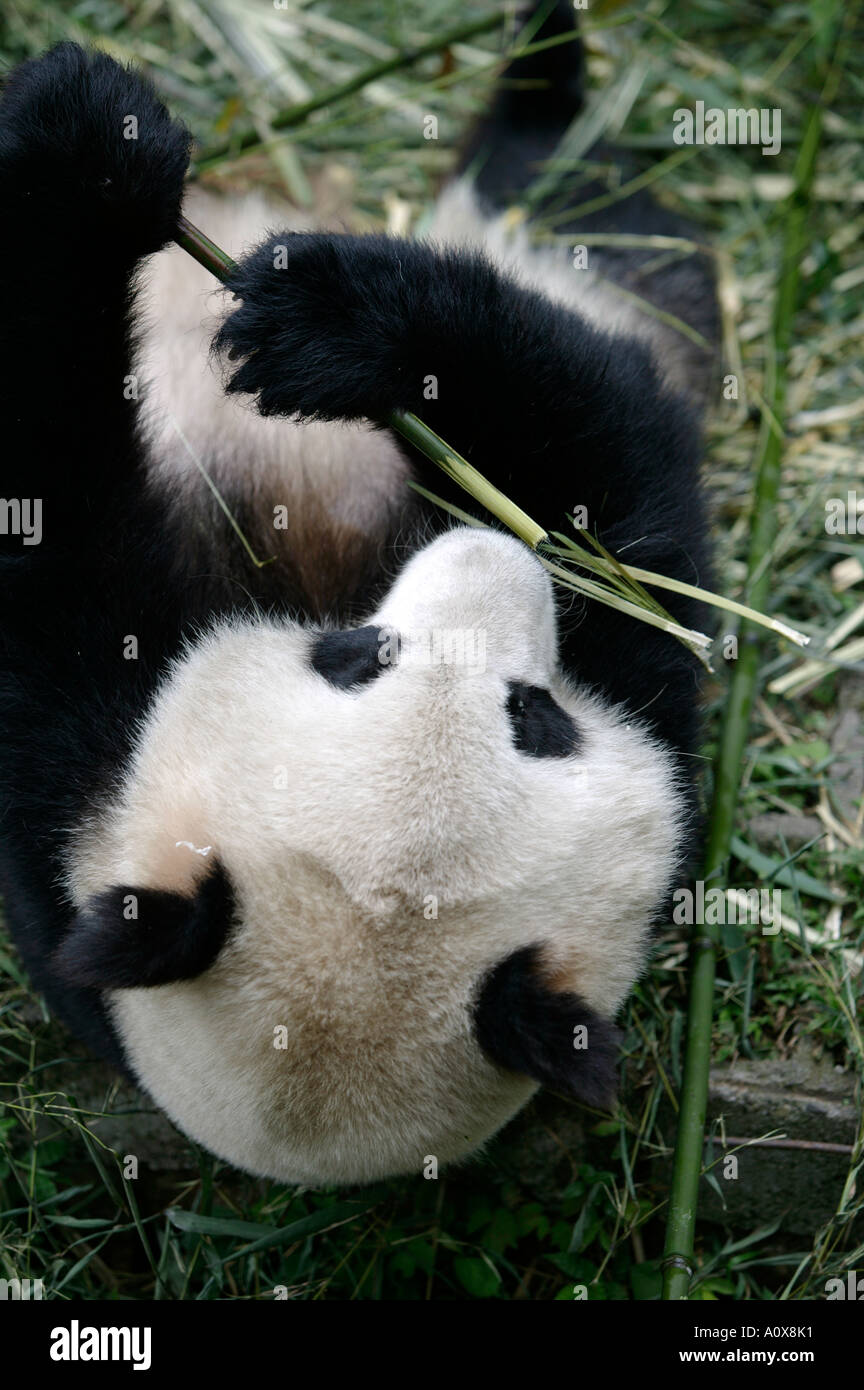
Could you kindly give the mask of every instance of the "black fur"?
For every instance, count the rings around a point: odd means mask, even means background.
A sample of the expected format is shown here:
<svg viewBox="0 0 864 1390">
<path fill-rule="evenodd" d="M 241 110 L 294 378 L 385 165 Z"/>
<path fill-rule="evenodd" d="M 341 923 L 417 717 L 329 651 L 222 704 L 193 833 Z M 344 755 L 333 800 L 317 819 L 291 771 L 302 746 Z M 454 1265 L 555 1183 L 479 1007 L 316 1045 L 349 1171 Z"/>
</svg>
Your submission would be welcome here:
<svg viewBox="0 0 864 1390">
<path fill-rule="evenodd" d="M 479 1044 L 491 1059 L 507 1070 L 523 1073 L 537 1081 L 594 1107 L 611 1106 L 616 1088 L 616 1062 L 620 1032 L 612 1023 L 595 1013 L 577 995 L 548 989 L 537 974 L 542 958 L 541 948 L 536 945 L 521 949 L 502 960 L 483 980 L 474 1005 L 475 1031 Z M 576 1027 L 585 1027 L 587 1046 L 577 1048 L 574 1035 Z"/>
<path fill-rule="evenodd" d="M 141 257 L 169 243 L 176 229 L 190 144 L 188 132 L 170 117 L 147 82 L 104 55 L 64 42 L 44 58 L 19 65 L 5 83 L 0 110 L 0 182 L 3 210 L 0 234 L 2 293 L 2 385 L 14 435 L 5 441 L 3 486 L 6 496 L 42 497 L 46 510 L 44 543 L 56 542 L 62 532 L 75 544 L 101 524 L 113 531 L 117 488 L 136 459 L 134 436 L 136 405 L 123 394 L 129 330 L 127 316 L 131 272 Z M 137 120 L 137 138 L 124 138 L 129 116 Z M 11 538 L 3 538 L 4 547 L 16 550 Z"/>
<path fill-rule="evenodd" d="M 99 989 L 141 988 L 167 984 L 196 977 L 212 966 L 228 936 L 234 910 L 234 895 L 224 868 L 216 862 L 193 895 L 129 887 L 115 887 L 93 897 L 75 917 L 54 956 L 53 965 L 62 978 L 75 985 Z"/>
<path fill-rule="evenodd" d="M 365 626 L 360 628 L 325 632 L 315 640 L 311 651 L 310 666 L 332 684 L 341 689 L 349 689 L 365 685 L 375 679 L 388 668 L 382 661 L 382 642 L 380 630 L 374 626 Z"/>
<path fill-rule="evenodd" d="M 449 523 L 406 488 L 384 542 L 359 580 L 323 616 L 289 556 L 253 571 L 214 501 L 210 515 L 185 519 L 145 486 L 137 401 L 124 388 L 131 370 L 131 295 L 139 260 L 167 243 L 176 227 L 190 140 L 142 79 L 108 59 L 65 44 L 12 73 L 0 101 L 0 415 L 4 432 L 3 494 L 43 500 L 43 541 L 27 548 L 17 536 L 0 536 L 0 876 L 8 919 L 26 967 L 54 1010 L 98 1053 L 123 1064 L 99 991 L 110 982 L 168 979 L 210 962 L 228 907 L 193 908 L 177 960 L 160 958 L 177 904 L 145 892 L 146 907 L 164 909 L 147 938 L 159 943 L 153 959 L 116 915 L 118 888 L 73 921 L 62 887 L 68 833 L 112 794 L 129 756 L 133 730 L 183 642 L 211 620 L 260 608 L 346 624 L 373 612 L 398 560 Z M 686 403 L 662 386 L 647 347 L 613 339 L 474 257 L 387 238 L 287 234 L 271 238 L 241 263 L 230 284 L 238 302 L 218 341 L 236 365 L 230 388 L 255 395 L 265 413 L 384 420 L 393 409 L 414 410 L 542 523 L 559 529 L 575 506 L 587 506 L 590 527 L 607 547 L 644 566 L 697 582 L 705 579 L 705 521 L 697 474 L 700 451 L 697 423 Z M 565 669 L 650 722 L 691 774 L 698 732 L 696 664 L 673 639 L 589 603 L 565 615 L 561 654 Z M 523 184 L 532 162 L 518 114 L 530 111 L 532 150 L 550 150 L 582 96 L 579 45 L 569 42 L 509 74 L 511 85 L 478 135 Z M 488 984 L 478 1018 L 490 1038 L 496 1002 L 522 988 L 527 1032 L 513 1053 L 557 1079 L 556 1054 L 536 1010 L 578 1009 L 578 1002 L 547 999 L 526 968 L 510 964 Z M 467 499 L 419 456 L 410 456 L 417 478 L 465 507 Z M 689 625 L 702 617 L 690 600 L 670 597 L 667 605 Z M 287 269 L 274 269 L 273 244 L 287 247 Z M 424 399 L 424 378 L 438 376 L 438 400 Z M 137 117 L 137 140 L 122 138 L 129 115 Z M 487 162 L 486 195 L 495 196 L 494 167 Z M 246 501 L 230 498 L 242 530 Z M 512 1056 L 505 1041 L 492 1039 L 497 1056 Z M 127 659 L 128 636 L 137 638 L 136 659 Z M 548 22 L 564 23 L 560 4 Z"/>
<path fill-rule="evenodd" d="M 534 757 L 567 757 L 580 748 L 580 737 L 573 720 L 557 703 L 547 690 L 513 681 L 509 687 L 507 706 L 515 747 Z"/>
<path fill-rule="evenodd" d="M 479 120 L 463 146 L 459 170 L 471 174 L 481 192 L 493 206 L 507 205 L 518 191 L 528 186 L 542 171 L 543 163 L 553 152 L 569 122 L 579 113 L 584 103 L 584 61 L 581 41 L 576 37 L 577 20 L 571 0 L 544 0 L 522 6 L 517 16 L 516 37 L 523 48 L 556 39 L 562 41 L 513 61 L 497 86 L 489 111 Z M 500 139 L 505 130 L 508 138 Z"/>
<path fill-rule="evenodd" d="M 584 106 L 584 62 L 581 41 L 573 38 L 578 20 L 570 0 L 541 0 L 521 7 L 516 28 L 530 45 L 558 39 L 555 45 L 513 61 L 497 88 L 488 113 L 478 121 L 463 149 L 459 170 L 473 176 L 480 196 L 491 212 L 511 205 L 530 206 L 533 217 L 553 216 L 555 232 L 580 244 L 580 233 L 621 233 L 701 239 L 699 230 L 680 215 L 653 201 L 649 191 L 638 188 L 625 199 L 607 197 L 648 168 L 629 151 L 600 141 L 568 170 L 559 169 L 551 190 L 543 197 L 537 189 L 568 125 Z M 655 249 L 621 248 L 605 245 L 590 250 L 589 264 L 605 278 L 662 309 L 670 308 L 708 341 L 707 349 L 672 332 L 666 337 L 669 353 L 685 354 L 690 368 L 690 398 L 703 407 L 714 373 L 711 350 L 719 335 L 719 317 L 713 287 L 714 268 L 707 253 L 658 259 Z M 575 217 L 566 213 L 596 200 L 605 204 Z M 595 172 L 605 167 L 609 172 L 604 180 Z"/>
<path fill-rule="evenodd" d="M 97 991 L 61 982 L 50 959 L 69 923 L 70 909 L 61 889 L 66 834 L 109 789 L 128 754 L 134 721 L 146 704 L 189 622 L 205 618 L 214 597 L 182 571 L 181 543 L 161 505 L 143 495 L 136 403 L 123 393 L 130 367 L 128 308 L 132 275 L 141 256 L 164 245 L 175 229 L 189 147 L 188 133 L 170 118 L 147 82 L 106 57 L 64 43 L 40 60 L 23 64 L 7 79 L 0 104 L 0 405 L 4 431 L 3 494 L 43 500 L 42 544 L 24 548 L 19 537 L 0 535 L 0 882 L 7 917 L 28 972 L 55 1012 L 95 1050 L 116 1064 L 121 1056 Z M 123 660 L 126 635 L 138 636 L 139 659 Z M 123 140 L 124 117 L 138 119 L 138 141 Z"/>
</svg>

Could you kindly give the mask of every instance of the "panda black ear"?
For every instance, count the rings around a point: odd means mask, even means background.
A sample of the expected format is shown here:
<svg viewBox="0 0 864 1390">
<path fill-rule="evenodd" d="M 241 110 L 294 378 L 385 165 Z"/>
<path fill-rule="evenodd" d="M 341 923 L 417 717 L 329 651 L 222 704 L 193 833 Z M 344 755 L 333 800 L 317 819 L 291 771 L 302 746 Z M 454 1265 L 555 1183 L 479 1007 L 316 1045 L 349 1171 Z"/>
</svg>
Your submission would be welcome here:
<svg viewBox="0 0 864 1390">
<path fill-rule="evenodd" d="M 114 887 L 92 897 L 76 915 L 52 960 L 59 975 L 71 984 L 99 989 L 149 987 L 194 978 L 212 965 L 226 940 L 234 911 L 234 897 L 227 874 L 217 862 L 192 896 L 148 888 Z"/>
<path fill-rule="evenodd" d="M 523 948 L 502 960 L 484 977 L 474 1004 L 474 1024 L 477 1041 L 490 1058 L 505 1069 L 525 1074 L 542 1084 L 595 1107 L 606 1108 L 612 1105 L 618 1087 L 616 1066 L 620 1030 L 585 1004 L 578 995 L 549 989 L 540 978 L 541 948 L 536 945 Z"/>
</svg>

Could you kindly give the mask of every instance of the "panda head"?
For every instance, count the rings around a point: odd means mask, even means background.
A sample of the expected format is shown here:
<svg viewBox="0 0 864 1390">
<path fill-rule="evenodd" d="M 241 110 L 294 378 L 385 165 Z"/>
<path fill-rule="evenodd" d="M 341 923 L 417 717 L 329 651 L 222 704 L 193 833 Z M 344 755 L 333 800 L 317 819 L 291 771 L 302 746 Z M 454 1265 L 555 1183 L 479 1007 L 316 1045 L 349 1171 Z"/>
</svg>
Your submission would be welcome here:
<svg viewBox="0 0 864 1390">
<path fill-rule="evenodd" d="M 646 931 L 673 873 L 683 811 L 671 760 L 646 732 L 559 672 L 554 599 L 548 575 L 523 545 L 494 531 L 457 528 L 429 544 L 405 566 L 376 614 L 359 630 L 315 632 L 285 620 L 222 624 L 190 645 L 156 695 L 120 792 L 76 834 L 68 881 L 78 912 L 58 952 L 57 967 L 70 982 L 105 990 L 131 1069 L 181 1129 L 225 1159 L 255 1173 L 303 1183 L 358 1183 L 466 1156 L 507 1121 L 542 1082 L 598 1104 L 611 1090 L 615 1050 L 612 1018 L 642 965 Z"/>
</svg>

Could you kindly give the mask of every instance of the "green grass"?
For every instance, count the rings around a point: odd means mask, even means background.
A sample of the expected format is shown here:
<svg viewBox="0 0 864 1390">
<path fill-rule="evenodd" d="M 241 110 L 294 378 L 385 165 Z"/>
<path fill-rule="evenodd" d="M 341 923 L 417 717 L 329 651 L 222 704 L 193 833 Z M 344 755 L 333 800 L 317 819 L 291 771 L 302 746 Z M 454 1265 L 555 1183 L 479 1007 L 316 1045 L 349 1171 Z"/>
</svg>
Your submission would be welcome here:
<svg viewBox="0 0 864 1390">
<path fill-rule="evenodd" d="M 136 1180 L 123 1179 L 123 1159 L 93 1137 L 96 1115 L 129 1105 L 46 1015 L 0 937 L 0 1276 L 42 1278 L 54 1298 L 270 1298 L 281 1287 L 294 1299 L 570 1299 L 574 1284 L 588 1284 L 590 1298 L 656 1298 L 683 1046 L 687 929 L 668 926 L 625 1014 L 626 1071 L 621 1105 L 613 1117 L 540 1101 L 531 1141 L 524 1121 L 493 1144 L 484 1158 L 430 1181 L 411 1179 L 353 1193 L 309 1193 L 243 1177 L 178 1139 L 176 1164 L 161 1171 L 142 1163 Z M 19 0 L 6 16 L 0 56 L 10 64 L 62 37 L 99 38 L 118 56 L 143 62 L 206 149 L 253 124 L 266 143 L 237 160 L 223 154 L 209 163 L 207 179 L 228 190 L 263 183 L 304 200 L 324 176 L 341 182 L 361 229 L 421 223 L 461 131 L 487 94 L 499 37 L 478 35 L 446 61 L 432 56 L 320 110 L 273 142 L 275 112 L 341 83 L 391 52 L 489 13 L 483 3 L 316 3 L 299 15 L 291 42 L 272 28 L 273 8 L 154 0 L 132 9 L 109 0 L 50 6 Z M 717 255 L 724 311 L 724 372 L 738 376 L 738 399 L 717 397 L 707 434 L 706 471 L 715 504 L 719 591 L 741 598 L 785 195 L 801 137 L 817 4 L 727 4 L 697 0 L 624 23 L 626 7 L 597 4 L 589 11 L 593 135 L 608 130 L 636 154 L 658 197 L 691 216 Z M 780 843 L 761 851 L 801 876 L 784 894 L 784 912 L 816 933 L 840 926 L 840 944 L 748 935 L 743 977 L 735 980 L 720 959 L 715 992 L 713 1055 L 716 1064 L 744 1057 L 822 1056 L 862 1082 L 861 979 L 851 972 L 852 952 L 864 953 L 864 816 L 842 795 L 834 736 L 840 702 L 851 698 L 855 673 L 835 668 L 796 695 L 773 694 L 769 686 L 807 659 L 773 638 L 764 645 L 760 692 L 742 763 L 736 833 L 743 857 L 730 866 L 731 883 L 765 886 L 753 863 L 752 820 L 768 811 L 821 816 L 822 838 L 796 856 Z M 848 66 L 824 125 L 790 363 L 776 540 L 769 556 L 772 608 L 819 641 L 863 602 L 864 581 L 843 589 L 835 566 L 864 556 L 862 536 L 826 534 L 824 502 L 861 485 L 864 415 L 854 413 L 864 382 L 861 364 L 864 204 L 860 172 L 862 77 Z M 861 1264 L 864 1197 L 838 1182 L 836 1218 L 810 1237 L 700 1225 L 696 1297 L 823 1297 L 825 1279 Z M 774 160 L 734 147 L 701 147 L 695 157 L 671 162 L 671 111 L 700 99 L 722 106 L 765 105 L 782 108 L 783 150 Z M 709 689 L 708 768 L 726 688 L 723 663 Z M 567 140 L 568 169 L 587 174 L 584 125 Z M 418 143 L 416 131 L 428 111 L 439 116 L 439 140 Z M 839 906 L 811 892 L 806 876 L 842 897 Z M 860 1126 L 849 1172 L 864 1159 L 864 1129 Z M 680 248 L 658 248 L 658 257 L 690 254 Z M 617 170 L 603 167 L 614 197 Z M 277 77 L 264 76 L 268 52 Z"/>
</svg>

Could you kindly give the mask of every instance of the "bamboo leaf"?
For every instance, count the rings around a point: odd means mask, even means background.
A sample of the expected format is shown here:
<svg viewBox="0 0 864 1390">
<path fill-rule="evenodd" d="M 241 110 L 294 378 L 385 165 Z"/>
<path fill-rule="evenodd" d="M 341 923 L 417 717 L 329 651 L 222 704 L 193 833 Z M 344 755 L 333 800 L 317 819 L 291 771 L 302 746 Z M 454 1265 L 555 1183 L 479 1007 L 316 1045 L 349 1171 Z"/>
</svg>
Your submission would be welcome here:
<svg viewBox="0 0 864 1390">
<path fill-rule="evenodd" d="M 837 891 L 802 871 L 795 869 L 791 863 L 785 864 L 761 853 L 736 836 L 730 838 L 730 850 L 738 860 L 767 881 L 776 883 L 782 886 L 792 888 L 811 897 L 834 903 L 844 903 L 846 895 Z"/>
</svg>

